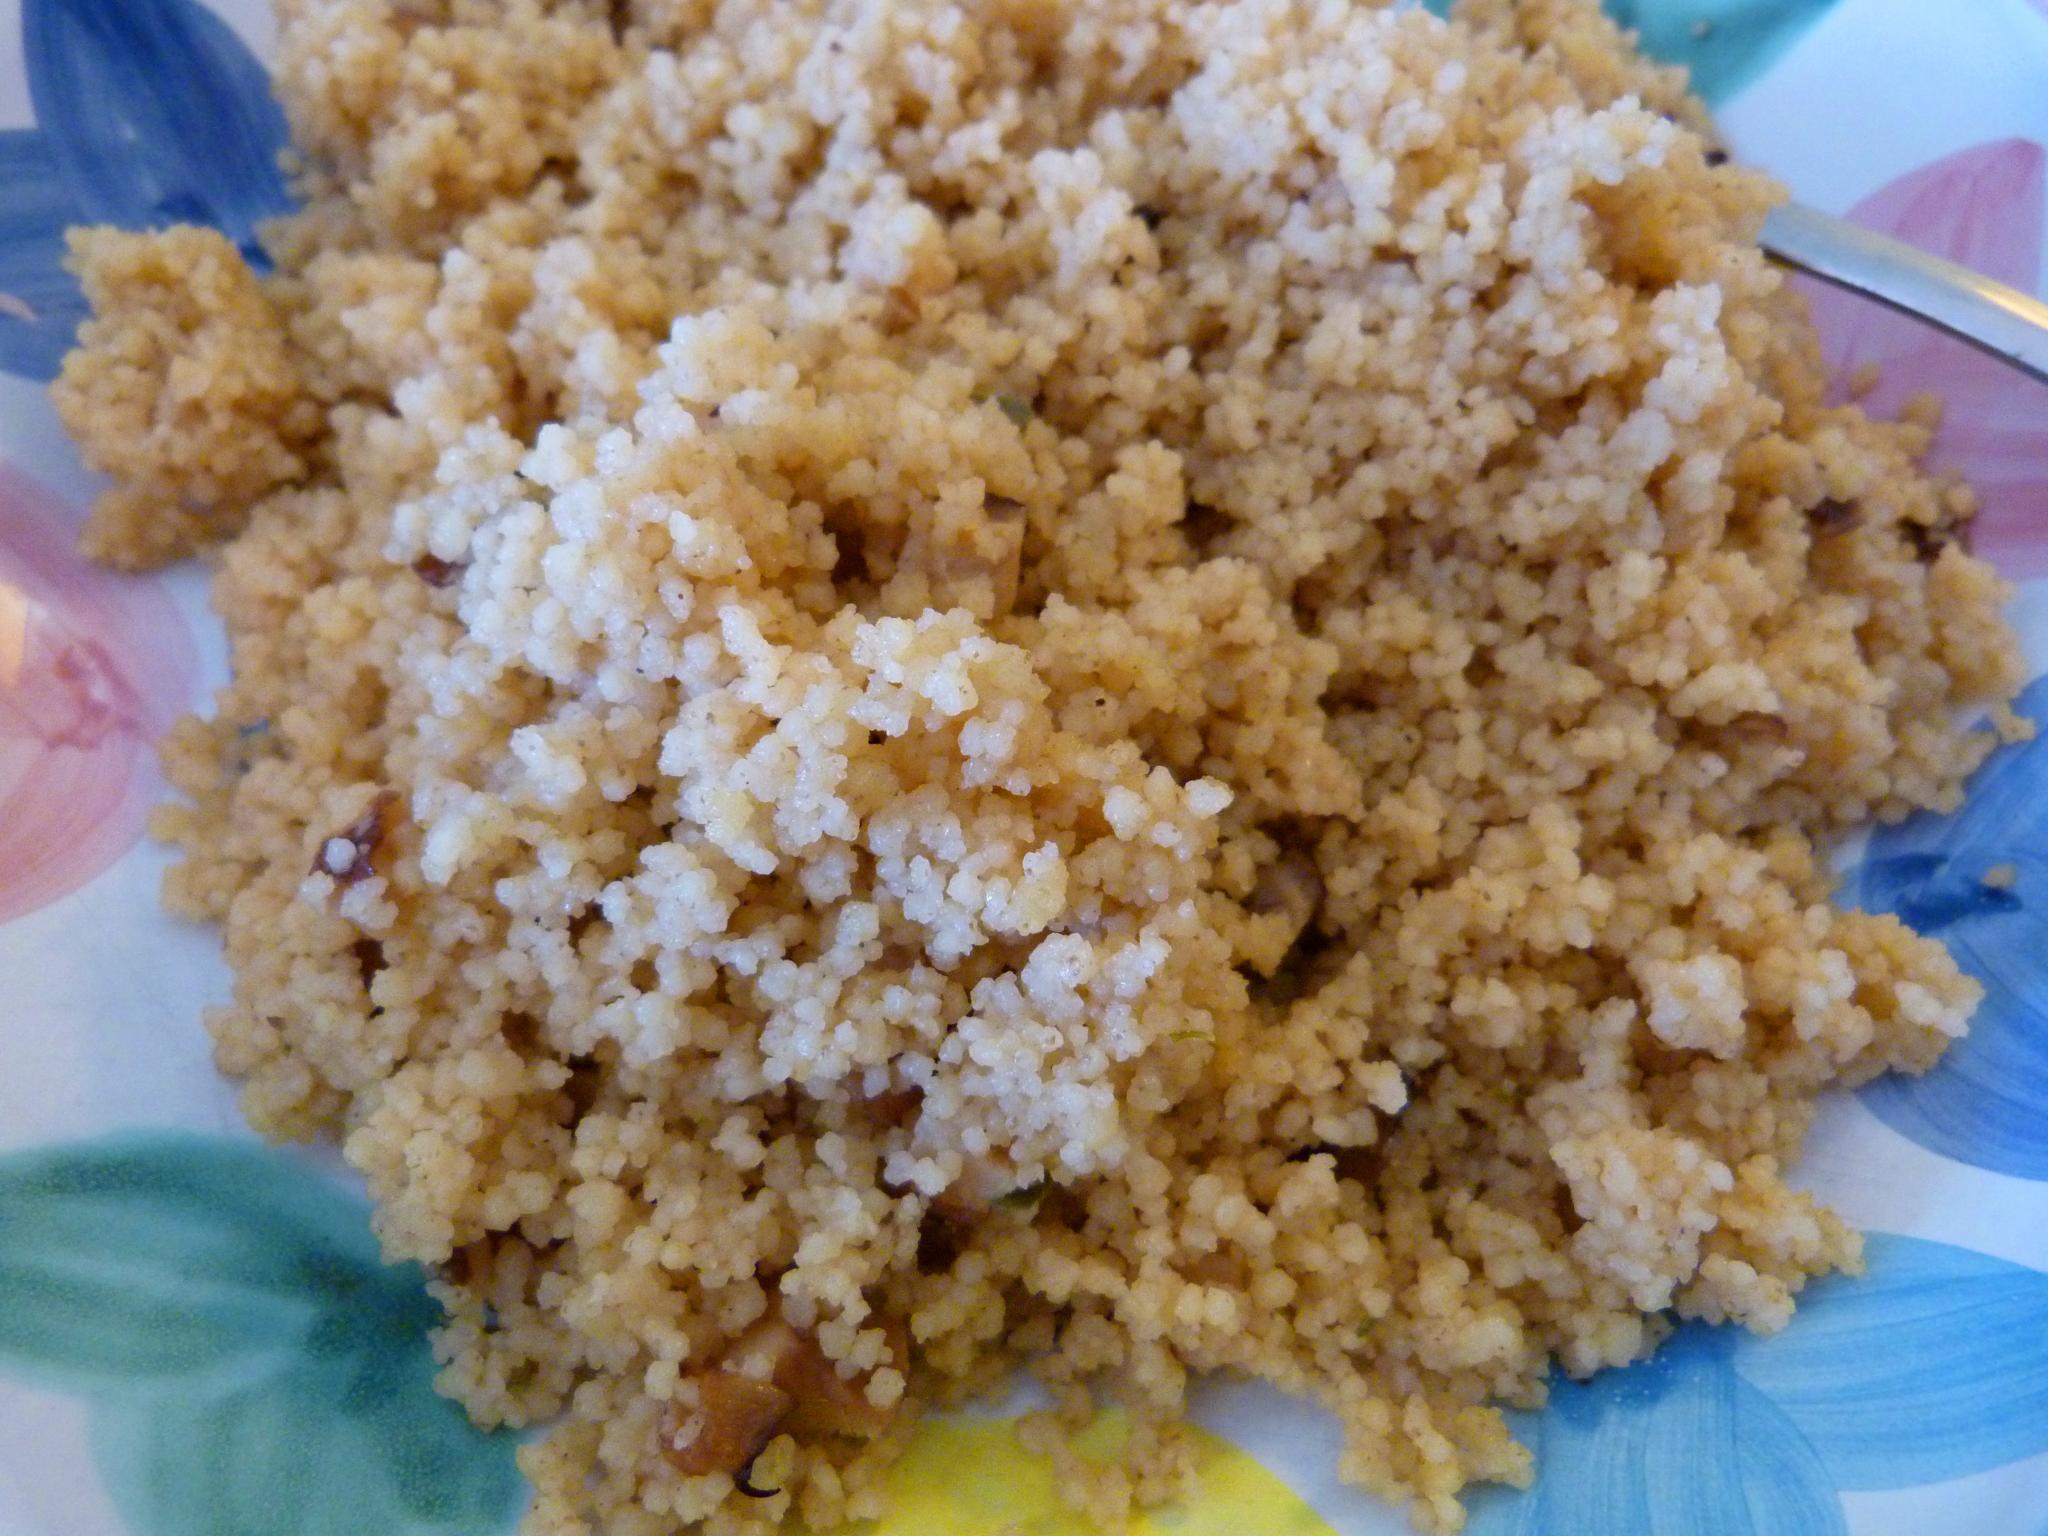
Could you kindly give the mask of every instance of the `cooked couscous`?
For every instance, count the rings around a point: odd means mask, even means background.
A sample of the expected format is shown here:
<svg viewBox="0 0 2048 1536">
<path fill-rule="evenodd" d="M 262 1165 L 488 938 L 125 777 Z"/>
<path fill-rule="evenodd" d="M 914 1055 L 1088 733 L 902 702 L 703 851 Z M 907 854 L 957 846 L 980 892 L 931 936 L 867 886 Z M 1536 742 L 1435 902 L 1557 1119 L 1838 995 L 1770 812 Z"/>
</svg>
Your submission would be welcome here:
<svg viewBox="0 0 2048 1536">
<path fill-rule="evenodd" d="M 1977 998 L 1939 944 L 1826 902 L 1825 840 L 1854 823 L 1954 803 L 2020 673 L 1997 578 L 1956 543 L 1970 498 L 1916 466 L 1930 432 L 1830 405 L 1804 314 L 1752 240 L 1775 188 L 1712 149 L 1679 78 L 1641 63 L 1588 0 L 1468 0 L 1456 20 L 1341 0 L 285 0 L 279 71 L 302 210 L 270 230 L 263 276 L 213 232 L 81 233 L 74 253 L 96 310 L 56 394 L 87 455 L 116 476 L 88 537 L 102 558 L 145 565 L 214 544 L 234 681 L 170 742 L 173 910 L 221 925 L 237 981 L 209 1026 L 264 1133 L 337 1136 L 373 1191 L 386 1250 L 436 1270 L 443 1386 L 485 1424 L 553 1424 L 524 1454 L 542 1536 L 749 1532 L 865 1516 L 915 1414 L 1033 1369 L 1057 1405 L 1026 1431 L 1098 1517 L 1177 1494 L 1189 1462 L 1176 1425 L 1190 1372 L 1237 1371 L 1325 1403 L 1343 1422 L 1343 1475 L 1450 1532 L 1467 1482 L 1532 1476 L 1497 1407 L 1537 1402 L 1552 1361 L 1577 1374 L 1644 1356 L 1679 1316 L 1778 1328 L 1808 1276 L 1858 1262 L 1856 1236 L 1784 1181 L 1821 1089 L 1933 1062 Z M 1102 1394 L 1131 1410 L 1127 1463 L 1082 1459 L 1064 1437 Z"/>
</svg>

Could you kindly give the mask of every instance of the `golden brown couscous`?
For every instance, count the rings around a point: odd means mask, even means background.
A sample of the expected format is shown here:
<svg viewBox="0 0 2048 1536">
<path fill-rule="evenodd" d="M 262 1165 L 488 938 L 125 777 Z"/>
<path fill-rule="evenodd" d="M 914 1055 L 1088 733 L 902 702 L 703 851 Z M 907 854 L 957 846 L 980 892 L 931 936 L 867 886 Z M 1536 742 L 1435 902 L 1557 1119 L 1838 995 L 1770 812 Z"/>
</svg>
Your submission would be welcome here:
<svg viewBox="0 0 2048 1536">
<path fill-rule="evenodd" d="M 1532 1475 L 1494 1405 L 1537 1401 L 1550 1362 L 1579 1373 L 1643 1356 L 1679 1316 L 1780 1327 L 1809 1275 L 1857 1262 L 1855 1235 L 1783 1180 L 1822 1088 L 1933 1061 L 1977 996 L 1940 947 L 1881 917 L 1833 910 L 1817 841 L 1856 821 L 1949 804 L 1989 744 L 1960 707 L 2004 702 L 2020 676 L 1996 578 L 1953 541 L 1969 499 L 1916 467 L 1929 432 L 1826 406 L 1811 332 L 1752 238 L 1773 187 L 1709 152 L 1679 79 L 1638 62 L 1587 0 L 1475 0 L 1450 27 L 1419 10 L 1310 0 L 592 0 L 288 0 L 279 66 L 304 208 L 270 233 L 276 273 L 258 278 L 211 232 L 84 233 L 75 254 L 97 311 L 57 390 L 86 453 L 117 476 L 89 536 L 103 558 L 148 564 L 214 541 L 235 679 L 171 744 L 174 910 L 221 924 L 237 983 L 210 1027 L 263 1132 L 338 1135 L 371 1186 L 387 1251 L 437 1268 L 444 1384 L 483 1423 L 557 1421 L 526 1453 L 537 1533 L 737 1532 L 865 1515 L 912 1417 L 1032 1364 L 1058 1405 L 1029 1431 L 1097 1515 L 1175 1494 L 1187 1462 L 1175 1422 L 1190 1371 L 1236 1370 L 1326 1403 L 1343 1421 L 1345 1476 L 1452 1531 L 1465 1483 Z M 1131 1408 L 1129 1464 L 1098 1467 L 1064 1445 L 1097 1390 Z"/>
</svg>

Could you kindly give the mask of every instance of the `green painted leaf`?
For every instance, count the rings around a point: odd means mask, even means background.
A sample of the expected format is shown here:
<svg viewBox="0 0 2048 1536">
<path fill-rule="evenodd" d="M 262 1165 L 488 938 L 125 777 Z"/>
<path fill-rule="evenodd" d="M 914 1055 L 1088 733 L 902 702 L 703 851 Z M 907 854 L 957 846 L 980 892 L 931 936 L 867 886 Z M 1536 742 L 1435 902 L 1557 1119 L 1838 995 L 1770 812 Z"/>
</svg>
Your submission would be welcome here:
<svg viewBox="0 0 2048 1536">
<path fill-rule="evenodd" d="M 436 1368 L 426 1334 L 439 1315 L 417 1266 L 382 1266 L 363 1206 L 287 1155 L 251 1144 L 166 1133 L 0 1156 L 0 1367 L 85 1395 L 93 1406 L 95 1453 L 110 1490 L 137 1536 L 478 1536 L 506 1531 L 524 1498 L 509 1435 L 485 1436 L 431 1389 Z"/>
<path fill-rule="evenodd" d="M 1764 72 L 1804 31 L 1831 9 L 1836 0 L 1604 0 L 1606 10 L 1621 24 L 1638 32 L 1643 50 L 1655 59 L 1687 66 L 1694 90 L 1712 106 L 1733 96 Z M 1441 16 L 1450 12 L 1452 0 L 1424 0 L 1426 8 Z"/>
</svg>

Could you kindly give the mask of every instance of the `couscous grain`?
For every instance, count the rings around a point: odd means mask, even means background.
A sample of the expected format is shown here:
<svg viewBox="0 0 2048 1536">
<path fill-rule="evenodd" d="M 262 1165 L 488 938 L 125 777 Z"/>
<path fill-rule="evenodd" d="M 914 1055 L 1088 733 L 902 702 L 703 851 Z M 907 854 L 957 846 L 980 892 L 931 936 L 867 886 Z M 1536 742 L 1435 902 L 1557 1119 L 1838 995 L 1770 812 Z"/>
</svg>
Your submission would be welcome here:
<svg viewBox="0 0 2048 1536">
<path fill-rule="evenodd" d="M 748 1531 L 865 1516 L 912 1416 L 1031 1365 L 1059 1405 L 1025 1431 L 1099 1517 L 1174 1494 L 1189 1462 L 1175 1426 L 1190 1372 L 1239 1371 L 1324 1402 L 1343 1421 L 1343 1475 L 1450 1532 L 1467 1482 L 1532 1476 L 1498 1406 L 1537 1402 L 1551 1361 L 1581 1373 L 1642 1357 L 1680 1316 L 1780 1327 L 1809 1275 L 1857 1263 L 1856 1236 L 1784 1181 L 1821 1089 L 1933 1062 L 1978 995 L 1937 943 L 1827 902 L 1824 840 L 1856 822 L 1953 804 L 1991 737 L 1957 723 L 2020 680 L 1998 579 L 1956 542 L 1969 499 L 1918 468 L 1932 418 L 1883 425 L 1828 401 L 1808 325 L 1752 237 L 1775 188 L 1712 147 L 1678 77 L 1641 63 L 1588 0 L 1468 0 L 1457 18 L 1338 0 L 283 0 L 280 70 L 303 208 L 270 232 L 267 276 L 210 231 L 83 232 L 74 253 L 96 309 L 56 395 L 87 454 L 117 477 L 89 537 L 104 558 L 145 565 L 215 542 L 234 681 L 171 741 L 174 910 L 221 925 L 237 982 L 210 1027 L 263 1132 L 338 1136 L 372 1189 L 387 1252 L 437 1268 L 444 1386 L 482 1423 L 554 1424 L 525 1454 L 541 1536 Z M 1067 1443 L 1097 1389 L 1131 1408 L 1128 1464 L 1098 1467 Z"/>
</svg>

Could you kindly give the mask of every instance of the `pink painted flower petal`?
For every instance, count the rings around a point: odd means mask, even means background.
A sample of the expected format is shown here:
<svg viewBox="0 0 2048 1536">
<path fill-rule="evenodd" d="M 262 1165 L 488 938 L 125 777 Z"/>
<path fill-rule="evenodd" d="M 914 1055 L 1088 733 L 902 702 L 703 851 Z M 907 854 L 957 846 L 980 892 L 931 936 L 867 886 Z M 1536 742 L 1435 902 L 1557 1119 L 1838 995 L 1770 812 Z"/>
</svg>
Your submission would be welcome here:
<svg viewBox="0 0 2048 1536">
<path fill-rule="evenodd" d="M 61 502 L 16 470 L 0 463 L 0 921 L 10 920 L 75 890 L 111 864 L 137 840 L 158 786 L 152 744 L 188 703 L 196 672 L 191 637 L 165 592 L 151 579 L 118 576 L 91 565 L 75 552 L 76 518 Z"/>
<path fill-rule="evenodd" d="M 1877 365 L 1880 383 L 1861 403 L 1875 416 L 1892 416 L 1914 394 L 1931 391 L 1945 401 L 1944 420 L 1930 459 L 1938 467 L 1958 470 L 1975 486 L 1981 502 L 1972 545 L 2012 577 L 2048 574 L 2048 389 L 1926 326 L 1835 290 L 1808 283 L 1807 290 L 1839 399 L 1851 374 L 1868 363 Z M 2009 139 L 1980 145 L 1924 166 L 1891 183 L 1852 210 L 1851 219 L 2030 291 L 2038 284 L 2043 232 L 2045 153 L 2031 140 Z"/>
</svg>

